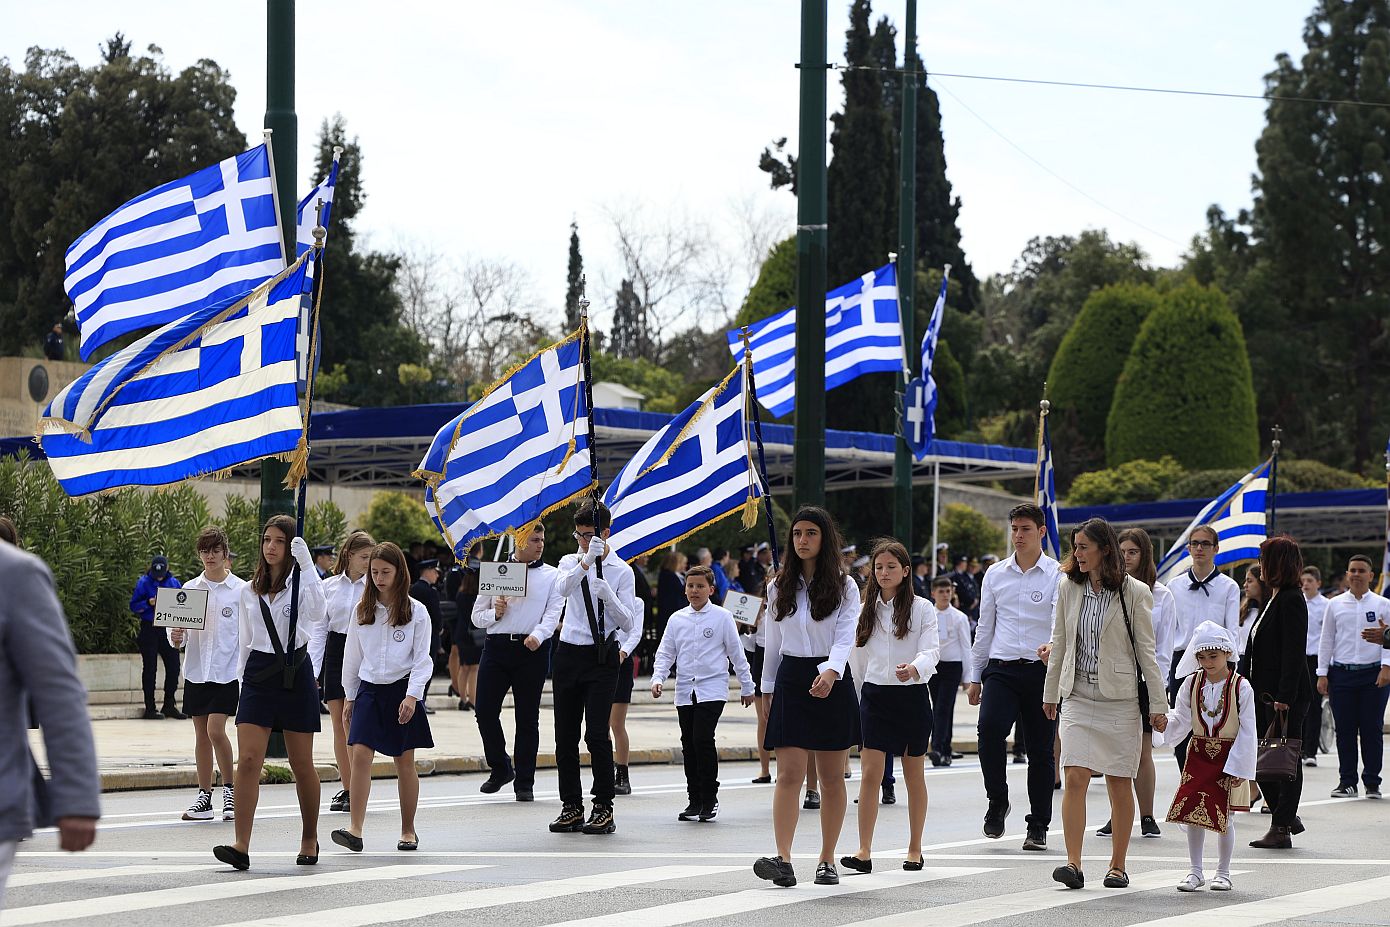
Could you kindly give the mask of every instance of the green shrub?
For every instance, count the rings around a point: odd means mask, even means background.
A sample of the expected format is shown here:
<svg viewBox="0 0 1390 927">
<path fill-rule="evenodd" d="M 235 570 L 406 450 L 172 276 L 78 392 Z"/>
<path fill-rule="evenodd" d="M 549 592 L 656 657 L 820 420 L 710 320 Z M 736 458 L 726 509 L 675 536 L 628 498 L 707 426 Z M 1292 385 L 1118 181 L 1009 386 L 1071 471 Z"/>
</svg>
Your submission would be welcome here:
<svg viewBox="0 0 1390 927">
<path fill-rule="evenodd" d="M 361 528 L 369 533 L 378 542 L 389 541 L 407 549 L 411 543 L 439 539 L 439 532 L 430 519 L 421 500 L 399 491 L 380 491 L 374 495 L 362 520 Z"/>
<path fill-rule="evenodd" d="M 1151 312 L 1142 326 L 1119 379 L 1107 422 L 1106 455 L 1111 468 L 1132 460 L 1156 460 L 1170 454 L 1188 469 L 1205 469 L 1253 466 L 1260 452 L 1250 366 L 1242 330 L 1224 295 L 1217 290 L 1187 283 L 1163 295 L 1161 305 Z"/>
<path fill-rule="evenodd" d="M 1080 474 L 1072 483 L 1066 504 L 1073 506 L 1087 506 L 1152 501 L 1166 497 L 1173 485 L 1185 477 L 1185 470 L 1172 456 L 1165 456 L 1157 461 L 1141 460 L 1131 461 L 1114 468 Z"/>
<path fill-rule="evenodd" d="M 1005 532 L 981 512 L 963 503 L 949 503 L 942 510 L 938 524 L 938 541 L 948 544 L 953 555 L 964 554 L 977 557 L 986 553 L 1001 554 L 1005 549 Z M 934 559 L 932 551 L 923 550 L 922 554 L 930 560 Z"/>
</svg>

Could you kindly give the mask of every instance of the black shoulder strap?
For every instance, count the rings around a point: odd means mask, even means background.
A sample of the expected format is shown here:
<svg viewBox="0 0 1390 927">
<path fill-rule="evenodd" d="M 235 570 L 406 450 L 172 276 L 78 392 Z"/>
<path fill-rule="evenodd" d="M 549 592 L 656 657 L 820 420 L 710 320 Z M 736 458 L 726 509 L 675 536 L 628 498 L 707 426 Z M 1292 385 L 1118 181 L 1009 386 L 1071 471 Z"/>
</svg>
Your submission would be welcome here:
<svg viewBox="0 0 1390 927">
<path fill-rule="evenodd" d="M 1151 730 L 1149 721 L 1150 708 L 1148 691 L 1145 676 L 1139 661 L 1131 620 L 1128 612 L 1125 588 L 1129 580 L 1126 576 L 1118 593 L 1130 643 L 1135 662 L 1138 700 L 1140 705 L 1142 725 L 1145 732 Z"/>
<path fill-rule="evenodd" d="M 288 690 L 293 688 L 296 674 L 300 665 L 307 656 L 307 648 L 299 648 L 292 655 L 288 656 L 274 623 L 268 605 L 261 596 L 257 594 L 256 599 L 274 651 L 279 660 L 274 664 L 250 679 L 258 684 L 267 682 L 279 675 L 283 688 Z"/>
<path fill-rule="evenodd" d="M 275 654 L 283 659 L 285 650 L 275 625 L 268 606 L 263 597 L 257 594 L 256 599 Z"/>
<path fill-rule="evenodd" d="M 581 581 L 581 589 L 593 642 L 598 646 L 599 662 L 604 663 L 606 656 L 607 635 L 604 618 L 604 605 L 601 598 L 595 606 L 588 575 L 584 575 Z M 595 573 L 602 580 L 602 566 L 601 561 L 595 561 Z"/>
</svg>

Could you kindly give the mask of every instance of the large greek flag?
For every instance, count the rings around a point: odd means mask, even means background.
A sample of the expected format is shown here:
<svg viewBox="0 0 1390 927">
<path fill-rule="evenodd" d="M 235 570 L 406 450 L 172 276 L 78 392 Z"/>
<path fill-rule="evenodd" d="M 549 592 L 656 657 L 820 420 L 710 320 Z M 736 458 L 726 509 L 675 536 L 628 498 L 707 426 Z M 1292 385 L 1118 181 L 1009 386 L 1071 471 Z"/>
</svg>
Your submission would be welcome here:
<svg viewBox="0 0 1390 927">
<path fill-rule="evenodd" d="M 827 391 L 869 372 L 897 372 L 903 367 L 903 346 L 895 265 L 890 263 L 826 294 L 825 382 Z M 795 407 L 795 306 L 749 327 L 759 402 L 775 416 L 788 415 Z M 744 350 L 741 330 L 727 332 L 728 344 L 736 362 L 742 362 Z"/>
<path fill-rule="evenodd" d="M 1060 536 L 1057 515 L 1058 509 L 1055 476 L 1050 443 L 1050 431 L 1047 420 L 1048 416 L 1045 409 L 1040 417 L 1038 461 L 1035 479 L 1035 499 L 1044 516 L 1043 551 L 1055 560 L 1061 560 Z"/>
<path fill-rule="evenodd" d="M 928 327 L 924 335 L 921 347 L 921 377 L 909 379 L 904 396 L 903 436 L 918 461 L 924 458 L 935 433 L 934 416 L 938 401 L 938 391 L 933 371 L 943 318 L 950 268 L 949 263 L 945 268 L 941 285 Z"/>
<path fill-rule="evenodd" d="M 740 366 L 650 438 L 610 485 L 604 499 L 612 514 L 612 532 L 608 542 L 621 558 L 629 560 L 674 543 L 712 523 L 741 510 L 757 520 L 756 501 L 763 493 L 752 456 L 744 364 Z"/>
<path fill-rule="evenodd" d="M 1192 563 L 1187 547 L 1192 530 L 1201 525 L 1210 525 L 1218 533 L 1219 549 L 1215 557 L 1215 565 L 1219 568 L 1258 559 L 1260 546 L 1266 539 L 1267 530 L 1266 511 L 1269 477 L 1273 458 L 1255 468 L 1204 507 L 1174 543 L 1157 566 L 1158 579 L 1165 583 L 1189 569 Z"/>
<path fill-rule="evenodd" d="M 158 486 L 215 473 L 268 456 L 294 452 L 304 425 L 295 386 L 296 332 L 302 294 L 307 288 L 309 255 L 244 297 L 203 307 L 103 360 L 58 394 L 45 411 L 40 440 L 55 475 L 69 495 L 76 496 L 127 486 Z"/>
<path fill-rule="evenodd" d="M 486 394 L 438 432 L 415 474 L 427 483 L 427 509 L 457 556 L 463 558 L 476 540 L 525 528 L 550 511 L 591 490 L 590 439 L 581 360 L 581 331 L 538 353 L 490 387 Z"/>
<path fill-rule="evenodd" d="M 98 347 L 126 333 L 178 321 L 203 306 L 240 298 L 285 268 L 285 255 L 277 219 L 268 145 L 261 146 L 154 189 L 124 204 L 77 239 L 67 250 L 64 288 L 75 307 L 84 361 Z"/>
</svg>

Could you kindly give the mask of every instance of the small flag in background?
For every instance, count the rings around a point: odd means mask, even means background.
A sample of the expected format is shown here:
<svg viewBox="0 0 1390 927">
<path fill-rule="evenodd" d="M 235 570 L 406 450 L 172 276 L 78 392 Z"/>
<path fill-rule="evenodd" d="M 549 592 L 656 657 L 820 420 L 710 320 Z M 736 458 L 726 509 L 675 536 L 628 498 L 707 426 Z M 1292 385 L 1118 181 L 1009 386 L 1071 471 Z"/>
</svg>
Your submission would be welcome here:
<svg viewBox="0 0 1390 927">
<path fill-rule="evenodd" d="M 1271 459 L 1260 464 L 1204 507 L 1173 544 L 1157 566 L 1158 580 L 1165 583 L 1189 569 L 1193 565 L 1187 546 L 1192 530 L 1201 525 L 1209 525 L 1216 531 L 1220 546 L 1214 561 L 1218 568 L 1258 559 L 1260 546 L 1266 539 L 1267 530 L 1266 511 Z"/>
<path fill-rule="evenodd" d="M 127 486 L 159 486 L 216 473 L 264 457 L 295 452 L 303 429 L 303 417 L 295 388 L 295 342 L 300 299 L 307 286 L 307 256 L 243 297 L 204 307 L 164 327 L 100 362 L 55 397 L 41 422 L 41 443 L 56 477 L 69 495 L 76 496 Z"/>
<path fill-rule="evenodd" d="M 898 372 L 903 366 L 903 345 L 895 265 L 890 263 L 826 294 L 826 326 L 825 379 L 827 391 L 869 372 Z M 795 405 L 795 307 L 749 326 L 759 402 L 776 417 L 791 413 Z M 744 351 L 741 328 L 727 332 L 728 344 L 736 362 L 742 362 Z"/>
<path fill-rule="evenodd" d="M 1043 551 L 1054 559 L 1060 560 L 1060 537 L 1057 514 L 1058 508 L 1056 495 L 1055 474 L 1051 453 L 1050 432 L 1047 421 L 1048 414 L 1045 406 L 1040 418 L 1038 462 L 1035 480 L 1035 491 L 1036 503 L 1043 511 L 1045 522 L 1045 536 L 1043 540 Z"/>
<path fill-rule="evenodd" d="M 712 523 L 743 509 L 747 528 L 757 521 L 757 501 L 764 492 L 752 457 L 745 385 L 745 364 L 740 366 L 650 438 L 610 485 L 604 500 L 612 513 L 611 547 L 626 561 L 674 543 Z"/>
<path fill-rule="evenodd" d="M 543 350 L 502 378 L 480 399 L 439 431 L 414 475 L 426 481 L 430 515 L 443 528 L 443 536 L 461 560 L 476 540 L 522 529 L 540 519 L 546 513 L 593 489 L 590 473 L 590 439 L 581 360 L 582 330 Z"/>
<path fill-rule="evenodd" d="M 324 228 L 328 228 L 332 205 L 339 169 L 339 156 L 342 148 L 334 148 L 334 157 L 327 175 L 297 206 L 296 230 L 296 241 L 297 255 L 301 255 L 312 248 L 314 242 L 312 231 L 319 219 L 317 206 L 320 199 L 323 204 L 321 220 Z M 311 306 L 307 297 L 302 308 L 299 329 L 297 377 L 299 389 L 302 395 L 307 389 L 307 370 L 311 336 L 310 325 Z M 316 359 L 316 371 L 321 359 L 321 350 Z"/>
<path fill-rule="evenodd" d="M 78 238 L 67 250 L 64 288 L 74 305 L 81 336 L 81 355 L 84 360 L 97 348 L 126 333 L 171 323 L 209 305 L 240 298 L 284 269 L 286 261 L 276 213 L 268 145 L 261 146 L 154 189 L 125 203 Z"/>
<path fill-rule="evenodd" d="M 920 377 L 909 379 L 904 396 L 903 417 L 903 434 L 916 459 L 920 460 L 925 457 L 935 432 L 934 416 L 938 401 L 938 392 L 933 370 L 942 323 L 950 269 L 950 265 L 946 265 L 940 289 L 927 330 L 924 335 L 921 347 L 922 365 Z"/>
</svg>

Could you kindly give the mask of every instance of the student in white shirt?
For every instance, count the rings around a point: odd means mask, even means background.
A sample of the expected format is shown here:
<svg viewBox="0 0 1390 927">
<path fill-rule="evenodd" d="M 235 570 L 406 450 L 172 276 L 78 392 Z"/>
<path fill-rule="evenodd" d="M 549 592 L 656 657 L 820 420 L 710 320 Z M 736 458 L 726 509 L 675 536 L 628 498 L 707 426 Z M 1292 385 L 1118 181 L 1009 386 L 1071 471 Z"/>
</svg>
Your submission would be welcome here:
<svg viewBox="0 0 1390 927">
<path fill-rule="evenodd" d="M 419 707 L 434 667 L 431 653 L 432 625 L 425 605 L 409 596 L 410 579 L 405 557 L 397 545 L 387 542 L 375 546 L 370 553 L 369 583 L 359 602 L 354 623 L 350 626 L 341 679 L 346 696 L 344 719 L 348 726 L 353 768 L 350 826 L 332 831 L 332 841 L 357 853 L 363 850 L 363 829 L 371 785 L 371 766 L 376 753 L 393 757 L 395 763 L 401 818 L 398 851 L 416 851 L 419 839 L 414 820 L 418 804 L 419 782 L 415 766 L 415 749 L 434 747 L 427 716 Z"/>
<path fill-rule="evenodd" d="M 230 573 L 227 535 L 218 527 L 205 527 L 198 536 L 195 547 L 205 570 L 183 588 L 208 592 L 205 627 L 201 630 L 168 628 L 169 641 L 176 647 L 185 646 L 183 711 L 191 717 L 195 733 L 195 757 L 198 781 L 198 797 L 183 815 L 183 821 L 213 820 L 212 796 L 214 755 L 223 782 L 223 821 L 235 819 L 233 753 L 226 729 L 227 718 L 236 714 L 238 698 L 239 626 L 237 611 L 245 581 Z"/>
<path fill-rule="evenodd" d="M 931 743 L 928 757 L 934 767 L 950 766 L 952 762 L 953 714 L 958 693 L 965 688 L 962 682 L 965 663 L 970 657 L 972 643 L 969 617 L 950 603 L 955 587 L 949 576 L 940 576 L 930 581 L 930 594 L 937 612 L 937 631 L 940 644 L 939 661 L 928 683 L 933 714 Z"/>
<path fill-rule="evenodd" d="M 732 662 L 741 686 L 741 704 L 746 708 L 754 703 L 754 684 L 731 612 L 710 601 L 715 590 L 713 569 L 699 564 L 686 572 L 685 591 L 689 605 L 671 614 L 656 653 L 652 674 L 651 696 L 659 699 L 664 689 L 663 683 L 674 667 L 676 671 L 675 697 L 679 721 L 688 797 L 688 807 L 677 815 L 680 821 L 714 821 L 718 811 L 718 753 L 715 744 L 715 730 L 727 701 L 729 666 Z"/>
<path fill-rule="evenodd" d="M 1309 678 L 1315 681 L 1317 674 L 1317 659 L 1325 610 L 1329 600 L 1321 594 L 1321 571 L 1315 566 L 1309 565 L 1304 567 L 1300 580 L 1308 611 L 1308 630 L 1306 650 Z M 1316 767 L 1321 733 L 1323 709 L 1323 696 L 1314 688 L 1302 731 L 1302 753 L 1304 765 L 1308 767 Z"/>
<path fill-rule="evenodd" d="M 324 657 L 319 678 L 322 695 L 330 713 L 335 758 L 339 772 L 341 788 L 331 800 L 330 811 L 349 812 L 352 777 L 347 725 L 344 721 L 345 694 L 342 682 L 343 660 L 349 628 L 355 620 L 357 606 L 366 588 L 368 563 L 376 543 L 368 532 L 358 530 L 350 533 L 341 545 L 332 574 L 323 580 L 328 625 Z"/>
<path fill-rule="evenodd" d="M 241 805 L 235 817 L 235 842 L 214 847 L 214 857 L 238 870 L 250 869 L 249 846 L 259 794 L 259 784 L 270 734 L 276 727 L 283 732 L 289 764 L 294 776 L 302 824 L 297 865 L 317 865 L 319 852 L 317 835 L 318 807 L 321 789 L 313 758 L 313 735 L 321 729 L 316 675 L 322 660 L 327 626 L 322 586 L 303 538 L 297 536 L 295 518 L 283 514 L 269 518 L 262 533 L 259 560 L 250 582 L 243 587 L 239 607 L 239 675 L 241 679 L 237 717 L 238 755 L 234 789 Z"/>
<path fill-rule="evenodd" d="M 636 596 L 634 571 L 634 589 L 629 608 L 633 618 L 631 629 L 622 636 L 618 644 L 620 662 L 612 707 L 610 711 L 609 724 L 614 756 L 614 786 L 616 795 L 628 795 L 632 793 L 629 771 L 630 741 L 626 726 L 626 722 L 636 676 L 635 653 L 641 643 L 644 632 L 645 603 Z"/>
<path fill-rule="evenodd" d="M 859 712 L 852 680 L 846 679 L 848 657 L 854 643 L 860 600 L 858 585 L 845 573 L 839 551 L 842 544 L 839 531 L 829 513 L 817 506 L 802 506 L 792 519 L 784 560 L 776 577 L 767 583 L 768 626 L 762 689 L 772 695 L 765 746 L 778 754 L 778 774 L 773 803 L 773 823 L 778 856 L 757 859 L 754 874 L 784 888 L 797 884 L 790 856 L 799 813 L 797 806 L 809 763 L 815 763 L 822 791 L 820 812 L 821 844 L 815 882 L 824 885 L 838 884 L 834 853 L 847 805 L 843 776 L 850 746 L 861 744 Z"/>
<path fill-rule="evenodd" d="M 766 598 L 752 627 L 742 626 L 740 632 L 755 686 L 755 709 L 757 713 L 756 741 L 760 766 L 759 775 L 750 781 L 754 784 L 771 784 L 773 780 L 771 774 L 771 763 L 772 755 L 764 743 L 766 731 L 768 706 L 771 699 L 769 694 L 762 691 L 761 680 L 765 655 L 766 639 Z M 765 597 L 765 589 L 759 587 L 752 592 L 759 597 Z"/>
<path fill-rule="evenodd" d="M 903 869 L 913 871 L 923 868 L 921 842 L 928 805 L 924 769 L 932 718 L 927 685 L 939 658 L 938 611 L 925 599 L 915 596 L 911 579 L 911 559 L 905 547 L 895 539 L 877 541 L 870 555 L 871 570 L 865 589 L 850 660 L 855 678 L 861 682 L 860 711 L 863 746 L 861 753 L 861 783 L 858 810 L 859 848 L 857 854 L 840 858 L 841 865 L 864 874 L 872 871 L 872 841 L 878 813 L 877 792 L 883 778 L 887 757 L 900 755 L 909 798 L 909 841 Z"/>
<path fill-rule="evenodd" d="M 479 788 L 485 794 L 494 793 L 512 782 L 516 801 L 534 801 L 534 780 L 539 741 L 539 713 L 547 670 L 550 664 L 551 641 L 565 602 L 557 584 L 559 570 L 542 562 L 546 539 L 544 527 L 538 523 L 511 558 L 526 568 L 526 596 L 477 596 L 471 614 L 471 625 L 488 632 L 477 674 L 475 716 L 491 775 Z M 509 758 L 501 718 L 503 702 L 509 690 L 512 694 L 515 729 L 514 756 Z"/>
<path fill-rule="evenodd" d="M 632 615 L 635 585 L 632 569 L 607 546 L 612 516 L 606 507 L 596 501 L 581 505 L 574 517 L 574 537 L 580 550 L 561 558 L 557 583 L 561 594 L 566 597 L 565 616 L 552 663 L 552 688 L 555 720 L 556 758 L 562 812 L 548 827 L 554 833 L 610 834 L 617 830 L 612 806 L 615 793 L 613 753 L 608 729 L 617 682 L 620 639 L 631 633 L 640 616 Z M 591 759 L 593 803 L 590 818 L 585 822 L 579 748 L 581 724 Z"/>
</svg>

